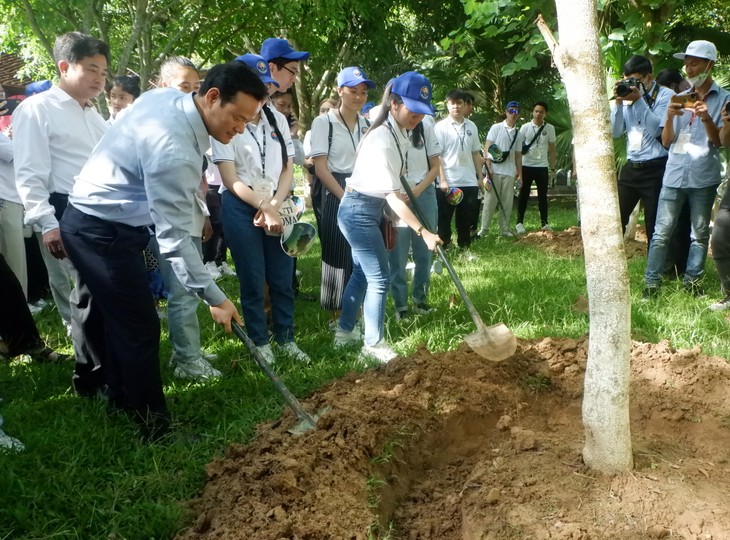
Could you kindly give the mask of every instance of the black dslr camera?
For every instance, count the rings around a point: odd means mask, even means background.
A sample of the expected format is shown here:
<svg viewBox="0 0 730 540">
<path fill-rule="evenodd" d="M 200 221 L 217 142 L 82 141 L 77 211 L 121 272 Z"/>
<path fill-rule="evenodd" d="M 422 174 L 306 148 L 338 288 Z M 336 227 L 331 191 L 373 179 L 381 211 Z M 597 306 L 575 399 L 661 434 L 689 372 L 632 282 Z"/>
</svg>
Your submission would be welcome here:
<svg viewBox="0 0 730 540">
<path fill-rule="evenodd" d="M 615 88 L 615 92 L 616 96 L 622 98 L 630 94 L 632 91 L 631 87 L 635 87 L 639 88 L 643 86 L 641 82 L 636 79 L 632 77 L 630 78 L 624 79 L 617 81 Z"/>
</svg>

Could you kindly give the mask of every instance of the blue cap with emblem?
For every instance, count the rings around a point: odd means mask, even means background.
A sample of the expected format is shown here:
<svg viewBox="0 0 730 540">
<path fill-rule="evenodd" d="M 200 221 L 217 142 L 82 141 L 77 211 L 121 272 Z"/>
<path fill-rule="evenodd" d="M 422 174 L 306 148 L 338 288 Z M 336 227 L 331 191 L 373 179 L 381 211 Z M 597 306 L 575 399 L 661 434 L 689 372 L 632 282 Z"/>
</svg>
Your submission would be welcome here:
<svg viewBox="0 0 730 540">
<path fill-rule="evenodd" d="M 309 59 L 311 53 L 304 51 L 296 51 L 286 39 L 276 38 L 268 38 L 263 43 L 261 49 L 261 56 L 268 62 L 277 58 L 282 58 L 294 61 L 301 61 Z"/>
<path fill-rule="evenodd" d="M 259 76 L 261 81 L 266 84 L 274 84 L 278 89 L 279 85 L 271 76 L 269 65 L 262 56 L 250 53 L 239 56 L 234 60 L 244 63 L 254 70 Z"/>
<path fill-rule="evenodd" d="M 375 88 L 376 84 L 372 81 L 368 79 L 366 74 L 360 67 L 354 66 L 342 68 L 337 77 L 337 87 L 353 87 L 359 85 L 357 84 L 365 83 L 368 88 Z"/>
<path fill-rule="evenodd" d="M 407 109 L 413 113 L 422 114 L 432 114 L 431 105 L 432 88 L 430 82 L 426 77 L 419 73 L 413 71 L 402 74 L 392 82 L 391 92 L 401 97 Z"/>
</svg>

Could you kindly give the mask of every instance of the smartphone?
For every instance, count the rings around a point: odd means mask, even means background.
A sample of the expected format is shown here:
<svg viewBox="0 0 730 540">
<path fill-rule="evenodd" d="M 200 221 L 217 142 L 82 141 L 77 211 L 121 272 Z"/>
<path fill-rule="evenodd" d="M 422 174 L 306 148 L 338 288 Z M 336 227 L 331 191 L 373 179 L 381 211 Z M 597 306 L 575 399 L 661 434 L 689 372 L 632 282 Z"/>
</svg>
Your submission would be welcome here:
<svg viewBox="0 0 730 540">
<path fill-rule="evenodd" d="M 5 100 L 6 102 L 4 106 L 0 110 L 0 112 L 5 111 L 4 115 L 12 115 L 15 110 L 22 100 L 15 98 L 10 98 Z"/>
<path fill-rule="evenodd" d="M 677 103 L 681 104 L 683 108 L 687 108 L 689 109 L 694 108 L 696 102 L 698 97 L 696 92 L 690 92 L 690 93 L 678 95 L 671 96 L 671 103 Z"/>
</svg>

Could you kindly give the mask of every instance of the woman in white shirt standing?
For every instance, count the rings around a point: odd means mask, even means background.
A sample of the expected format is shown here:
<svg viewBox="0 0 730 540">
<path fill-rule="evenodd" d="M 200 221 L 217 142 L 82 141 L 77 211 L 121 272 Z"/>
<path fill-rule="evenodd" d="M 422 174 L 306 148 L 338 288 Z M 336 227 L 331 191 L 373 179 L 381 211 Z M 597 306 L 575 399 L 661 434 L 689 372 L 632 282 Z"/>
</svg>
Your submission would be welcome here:
<svg viewBox="0 0 730 540">
<path fill-rule="evenodd" d="M 358 67 L 346 67 L 337 76 L 338 93 L 341 100 L 338 108 L 314 119 L 311 130 L 311 156 L 314 162 L 316 178 L 313 183 L 321 182 L 324 187 L 321 216 L 318 224 L 322 255 L 320 302 L 323 309 L 331 311 L 335 322 L 342 307 L 342 294 L 352 271 L 352 259 L 350 247 L 338 228 L 337 215 L 340 202 L 344 194 L 345 182 L 353 170 L 358 145 L 368 128 L 370 123 L 358 113 L 367 100 L 368 90 L 375 87 L 375 83 L 366 78 L 366 74 Z"/>
<path fill-rule="evenodd" d="M 407 205 L 401 194 L 401 177 L 405 172 L 410 146 L 408 131 L 414 129 L 426 114 L 430 114 L 431 85 L 427 78 L 415 72 L 407 72 L 396 78 L 386 90 L 381 111 L 361 143 L 352 174 L 348 179 L 338 213 L 339 227 L 352 248 L 353 270 L 344 293 L 342 310 L 335 336 L 335 346 L 340 347 L 359 341 L 360 337 L 355 325 L 359 310 L 363 308 L 365 327 L 364 343 L 361 353 L 361 357 L 372 357 L 381 362 L 387 362 L 398 356 L 384 340 L 384 323 L 386 300 L 390 284 L 388 254 L 380 228 L 380 224 L 386 205 L 424 240 L 429 249 L 433 250 L 441 242 L 438 236 L 425 229 Z"/>
<path fill-rule="evenodd" d="M 234 261 L 240 284 L 241 306 L 247 333 L 266 360 L 272 364 L 276 359 L 269 343 L 269 333 L 264 304 L 264 285 L 268 283 L 274 338 L 283 353 L 298 360 L 309 361 L 309 357 L 294 343 L 294 293 L 292 285 L 293 260 L 285 253 L 280 244 L 283 225 L 279 212 L 289 193 L 293 177 L 293 161 L 294 151 L 286 118 L 264 104 L 256 118 L 247 124 L 243 133 L 236 135 L 227 146 L 212 139 L 213 159 L 219 169 L 223 183 L 222 198 L 222 220 L 224 233 Z M 248 54 L 237 59 L 258 72 L 263 83 L 278 85 L 271 77 L 268 65 L 260 55 Z"/>
</svg>

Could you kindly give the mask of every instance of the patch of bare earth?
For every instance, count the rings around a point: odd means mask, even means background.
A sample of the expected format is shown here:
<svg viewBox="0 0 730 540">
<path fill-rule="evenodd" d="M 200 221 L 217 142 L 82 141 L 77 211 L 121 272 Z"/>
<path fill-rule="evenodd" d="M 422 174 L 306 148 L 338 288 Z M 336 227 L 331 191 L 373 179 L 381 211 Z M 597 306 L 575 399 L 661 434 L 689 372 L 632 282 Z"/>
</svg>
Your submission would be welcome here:
<svg viewBox="0 0 730 540">
<path fill-rule="evenodd" d="M 519 243 L 537 247 L 545 251 L 558 256 L 581 256 L 583 253 L 583 245 L 580 227 L 573 226 L 565 230 L 557 231 L 531 231 L 519 238 Z M 637 227 L 636 238 L 625 240 L 624 247 L 627 258 L 632 258 L 639 255 L 646 255 L 647 251 L 646 234 L 643 227 Z"/>
<path fill-rule="evenodd" d="M 208 464 L 208 480 L 199 498 L 190 504 L 198 518 L 180 539 L 292 539 L 305 540 L 386 538 L 409 539 L 642 539 L 647 538 L 730 539 L 730 513 L 727 502 L 730 491 L 730 369 L 724 359 L 704 356 L 697 350 L 672 350 L 665 344 L 634 343 L 632 355 L 631 414 L 635 470 L 615 477 L 599 476 L 582 465 L 581 397 L 588 340 L 548 339 L 520 343 L 516 356 L 500 364 L 489 363 L 466 349 L 434 355 L 425 350 L 362 374 L 352 373 L 328 385 L 303 403 L 309 411 L 328 405 L 333 410 L 319 421 L 319 429 L 296 438 L 285 431 L 295 420 L 289 413 L 277 428 L 263 427 L 251 445 L 230 447 L 225 457 Z"/>
</svg>

